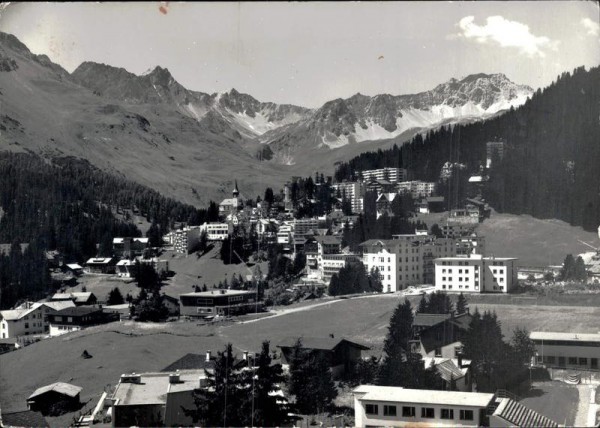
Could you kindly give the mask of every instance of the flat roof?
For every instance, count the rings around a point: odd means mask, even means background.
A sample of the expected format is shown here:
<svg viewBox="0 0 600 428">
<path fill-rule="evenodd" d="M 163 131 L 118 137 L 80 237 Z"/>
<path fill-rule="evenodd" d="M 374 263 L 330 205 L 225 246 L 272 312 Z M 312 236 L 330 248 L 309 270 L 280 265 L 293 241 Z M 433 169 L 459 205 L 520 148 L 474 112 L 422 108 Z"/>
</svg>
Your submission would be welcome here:
<svg viewBox="0 0 600 428">
<path fill-rule="evenodd" d="M 441 391 L 431 390 L 409 389 L 398 387 L 392 387 L 368 385 L 362 385 L 352 391 L 353 393 L 364 394 L 359 400 L 407 403 L 434 404 L 477 407 L 485 407 L 494 399 L 494 394 L 490 393 L 463 392 L 455 391 Z"/>
<path fill-rule="evenodd" d="M 440 260 L 445 261 L 456 261 L 474 260 L 497 261 L 507 261 L 518 260 L 518 258 L 510 257 L 463 257 L 458 256 L 454 257 L 446 257 L 436 258 L 434 261 Z"/>
<path fill-rule="evenodd" d="M 600 342 L 600 333 L 585 333 L 563 332 L 530 332 L 530 338 L 533 340 L 547 340 L 570 341 L 593 342 Z"/>
<path fill-rule="evenodd" d="M 200 292 L 194 292 L 182 294 L 179 296 L 203 297 L 207 297 L 230 296 L 251 294 L 256 294 L 256 291 L 239 290 L 217 289 L 213 289 L 215 290 Z"/>
<path fill-rule="evenodd" d="M 118 399 L 117 405 L 136 405 L 165 404 L 167 399 L 167 393 L 172 392 L 191 391 L 200 387 L 199 377 L 205 377 L 205 373 L 203 369 L 201 370 L 184 370 L 179 372 L 180 380 L 178 383 L 169 383 L 169 377 L 172 372 L 163 372 L 141 373 L 141 384 L 119 382 L 113 395 L 113 399 Z"/>
</svg>

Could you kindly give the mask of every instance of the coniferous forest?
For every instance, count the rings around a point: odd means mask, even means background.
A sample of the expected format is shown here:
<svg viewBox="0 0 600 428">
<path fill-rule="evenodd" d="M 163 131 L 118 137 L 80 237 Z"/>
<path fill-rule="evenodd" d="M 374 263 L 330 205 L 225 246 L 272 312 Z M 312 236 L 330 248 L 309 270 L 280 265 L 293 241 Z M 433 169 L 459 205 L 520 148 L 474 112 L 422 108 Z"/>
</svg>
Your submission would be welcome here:
<svg viewBox="0 0 600 428">
<path fill-rule="evenodd" d="M 489 172 L 490 180 L 484 190 L 484 197 L 497 211 L 518 214 L 528 214 L 538 218 L 557 218 L 588 230 L 595 230 L 600 222 L 600 68 L 596 67 L 586 71 L 583 67 L 561 74 L 553 84 L 543 90 L 538 89 L 524 105 L 495 118 L 466 125 L 447 126 L 416 136 L 407 144 L 373 152 L 364 153 L 337 167 L 335 177 L 337 181 L 354 179 L 357 171 L 386 167 L 408 168 L 415 179 L 438 182 L 442 166 L 447 162 L 465 164 L 466 168 L 459 173 L 465 177 L 480 173 L 486 157 L 486 141 L 505 141 L 507 146 L 503 159 L 495 164 Z"/>
<path fill-rule="evenodd" d="M 163 231 L 169 230 L 175 221 L 185 221 L 191 224 L 200 224 L 217 218 L 218 208 L 213 202 L 208 210 L 198 209 L 162 196 L 157 192 L 121 178 L 102 172 L 84 160 L 73 158 L 55 158 L 51 162 L 35 155 L 0 152 L 0 243 L 11 244 L 11 249 L 0 255 L 0 304 L 2 308 L 10 307 L 21 298 L 42 297 L 49 291 L 50 284 L 45 254 L 46 250 L 60 250 L 66 262 L 83 262 L 88 258 L 110 250 L 114 236 L 141 236 L 141 232 L 128 218 L 131 212 L 138 212 Z"/>
</svg>

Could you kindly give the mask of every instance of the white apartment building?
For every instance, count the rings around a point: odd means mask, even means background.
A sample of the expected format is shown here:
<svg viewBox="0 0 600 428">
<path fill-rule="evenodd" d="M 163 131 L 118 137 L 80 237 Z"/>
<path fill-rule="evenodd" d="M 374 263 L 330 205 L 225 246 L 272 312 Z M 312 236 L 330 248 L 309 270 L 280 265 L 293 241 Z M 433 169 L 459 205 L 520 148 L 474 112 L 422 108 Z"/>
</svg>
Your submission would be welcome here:
<svg viewBox="0 0 600 428">
<path fill-rule="evenodd" d="M 414 285 L 422 283 L 423 279 L 423 270 L 422 249 L 418 240 L 409 237 L 415 237 L 415 235 L 406 235 L 406 238 L 386 240 L 371 239 L 360 244 L 363 254 L 363 263 L 368 272 L 375 268 L 378 268 L 381 278 L 384 292 L 395 292 Z"/>
<path fill-rule="evenodd" d="M 416 180 L 418 181 L 405 181 L 397 183 L 397 188 L 399 193 L 410 193 L 413 199 L 417 199 L 425 197 L 430 197 L 435 191 L 436 184 L 433 182 L 426 182 Z"/>
<path fill-rule="evenodd" d="M 484 257 L 479 254 L 473 254 L 468 257 L 447 257 L 435 259 L 435 290 L 471 293 L 482 293 L 486 292 L 497 293 L 509 293 L 516 283 L 517 270 L 516 265 L 517 258 Z"/>
<path fill-rule="evenodd" d="M 391 387 L 367 385 L 361 385 L 353 391 L 354 401 L 355 427 L 381 426 L 392 427 L 418 426 L 455 427 L 474 427 L 483 426 L 486 420 L 488 406 L 494 404 L 495 394 L 452 391 L 442 391 L 411 389 L 406 389 L 399 387 Z"/>
<path fill-rule="evenodd" d="M 293 223 L 288 222 L 284 222 L 279 228 L 277 235 L 277 243 L 288 247 L 293 240 L 294 227 Z"/>
<path fill-rule="evenodd" d="M 367 181 L 374 177 L 377 180 L 386 180 L 392 183 L 397 183 L 405 180 L 408 174 L 406 169 L 400 168 L 383 168 L 379 169 L 369 170 L 362 171 L 362 175 L 363 179 Z"/>
<path fill-rule="evenodd" d="M 477 427 L 481 426 L 502 427 L 525 427 L 558 428 L 559 424 L 528 408 L 511 398 L 498 396 L 488 393 L 425 390 L 367 385 L 361 385 L 353 391 L 354 399 L 355 426 L 361 428 L 376 426 L 397 427 Z"/>
<path fill-rule="evenodd" d="M 49 302 L 40 303 L 26 302 L 16 308 L 17 309 L 0 311 L 0 338 L 16 338 L 20 336 L 40 335 L 47 334 L 49 330 L 48 315 L 62 309 L 76 306 L 72 300 L 67 301 Z"/>
<path fill-rule="evenodd" d="M 298 236 L 306 235 L 309 231 L 319 229 L 319 220 L 316 218 L 306 218 L 304 219 L 294 219 L 293 224 L 293 230 L 295 235 Z"/>
<path fill-rule="evenodd" d="M 211 223 L 204 223 L 201 227 L 201 231 L 206 231 L 208 240 L 211 241 L 223 240 L 230 235 L 233 231 L 233 225 L 230 223 L 225 223 L 213 222 Z"/>
<path fill-rule="evenodd" d="M 356 181 L 358 182 L 345 182 L 333 184 L 332 187 L 337 194 L 338 189 L 341 196 L 345 196 L 350 201 L 353 213 L 359 213 L 363 211 L 364 204 L 362 203 L 364 202 L 363 198 L 365 189 L 364 188 L 364 183 Z"/>
</svg>

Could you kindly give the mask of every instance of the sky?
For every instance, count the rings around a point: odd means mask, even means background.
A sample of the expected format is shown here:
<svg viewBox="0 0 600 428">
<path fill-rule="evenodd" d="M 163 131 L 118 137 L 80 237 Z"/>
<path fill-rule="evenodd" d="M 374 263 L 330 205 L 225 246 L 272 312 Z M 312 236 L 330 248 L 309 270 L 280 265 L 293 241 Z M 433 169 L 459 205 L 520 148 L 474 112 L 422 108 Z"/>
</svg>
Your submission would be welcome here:
<svg viewBox="0 0 600 428">
<path fill-rule="evenodd" d="M 348 97 L 359 92 L 366 95 L 415 93 L 431 89 L 453 77 L 460 78 L 475 73 L 503 73 L 514 82 L 535 88 L 547 86 L 561 73 L 582 65 L 588 67 L 600 64 L 599 6 L 593 1 L 501 2 L 468 2 L 198 3 L 155 2 L 139 3 L 9 3 L 0 13 L 0 30 L 16 35 L 35 54 L 45 54 L 71 72 L 84 61 L 93 61 L 124 68 L 138 75 L 158 65 L 168 68 L 176 80 L 189 89 L 210 93 L 227 91 L 233 87 L 262 101 L 318 107 L 328 100 Z"/>
</svg>

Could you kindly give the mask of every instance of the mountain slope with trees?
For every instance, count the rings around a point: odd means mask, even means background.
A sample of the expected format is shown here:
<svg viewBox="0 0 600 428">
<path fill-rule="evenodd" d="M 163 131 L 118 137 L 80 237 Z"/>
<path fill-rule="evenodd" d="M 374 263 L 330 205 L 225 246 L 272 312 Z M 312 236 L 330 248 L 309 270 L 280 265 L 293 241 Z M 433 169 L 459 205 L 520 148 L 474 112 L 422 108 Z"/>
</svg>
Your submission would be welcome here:
<svg viewBox="0 0 600 428">
<path fill-rule="evenodd" d="M 416 136 L 402 147 L 395 146 L 390 149 L 364 153 L 347 162 L 338 165 L 335 176 L 338 181 L 355 178 L 357 171 L 385 167 L 409 168 L 416 180 L 439 181 L 441 168 L 446 162 L 461 163 L 467 166 L 452 179 L 452 185 L 463 192 L 469 175 L 479 174 L 486 158 L 486 142 L 503 140 L 507 145 L 503 159 L 493 162 L 489 174 L 490 180 L 484 191 L 485 198 L 497 211 L 518 214 L 529 214 L 538 218 L 557 218 L 588 230 L 594 230 L 600 222 L 600 143 L 600 68 L 596 67 L 588 70 L 581 66 L 573 71 L 561 74 L 555 82 L 543 90 L 539 90 L 522 106 L 493 119 L 466 125 L 448 126 Z"/>
</svg>

